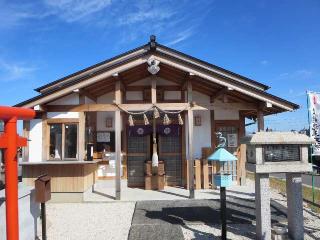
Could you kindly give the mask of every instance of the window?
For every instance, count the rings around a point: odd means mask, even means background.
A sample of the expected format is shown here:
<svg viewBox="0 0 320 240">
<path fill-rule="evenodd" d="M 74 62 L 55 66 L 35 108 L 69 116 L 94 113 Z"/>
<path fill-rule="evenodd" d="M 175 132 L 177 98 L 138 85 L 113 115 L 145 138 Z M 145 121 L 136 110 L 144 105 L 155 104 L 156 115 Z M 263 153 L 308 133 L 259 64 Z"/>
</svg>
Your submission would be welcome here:
<svg viewBox="0 0 320 240">
<path fill-rule="evenodd" d="M 73 160 L 77 159 L 78 141 L 78 124 L 74 123 L 54 123 L 49 125 L 50 129 L 49 160 Z"/>
</svg>

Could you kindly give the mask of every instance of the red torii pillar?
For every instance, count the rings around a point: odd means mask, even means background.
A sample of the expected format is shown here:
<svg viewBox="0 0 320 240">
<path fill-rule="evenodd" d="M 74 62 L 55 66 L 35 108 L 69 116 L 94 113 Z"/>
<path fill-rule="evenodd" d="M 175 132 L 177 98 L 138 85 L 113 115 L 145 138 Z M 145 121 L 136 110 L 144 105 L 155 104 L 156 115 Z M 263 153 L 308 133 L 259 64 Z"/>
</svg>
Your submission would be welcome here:
<svg viewBox="0 0 320 240">
<path fill-rule="evenodd" d="M 27 146 L 27 139 L 21 137 L 17 135 L 17 120 L 27 120 L 35 118 L 35 111 L 30 109 L 23 108 L 11 107 L 0 106 L 0 120 L 4 120 L 4 134 L 0 135 L 0 148 L 5 150 L 4 158 L 5 162 L 5 185 L 6 207 L 6 232 L 7 240 L 18 240 L 19 238 L 18 204 L 18 172 L 17 149 L 18 147 Z"/>
</svg>

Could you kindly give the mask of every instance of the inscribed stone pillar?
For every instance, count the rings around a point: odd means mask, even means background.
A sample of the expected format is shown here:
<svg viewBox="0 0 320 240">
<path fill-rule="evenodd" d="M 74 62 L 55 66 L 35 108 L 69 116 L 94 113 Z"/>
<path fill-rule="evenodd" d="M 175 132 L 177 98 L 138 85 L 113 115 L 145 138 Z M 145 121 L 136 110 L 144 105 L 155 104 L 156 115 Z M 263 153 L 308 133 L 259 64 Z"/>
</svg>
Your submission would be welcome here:
<svg viewBox="0 0 320 240">
<path fill-rule="evenodd" d="M 255 194 L 256 216 L 256 235 L 257 233 L 256 239 L 270 240 L 271 238 L 271 223 L 270 200 L 269 178 L 269 174 L 257 174 L 256 172 L 255 177 Z"/>
<path fill-rule="evenodd" d="M 287 206 L 288 210 L 287 214 L 288 220 L 288 230 L 290 239 L 303 239 L 304 237 L 304 233 L 303 210 L 302 187 L 301 173 L 286 173 L 286 180 L 287 202 Z"/>
</svg>

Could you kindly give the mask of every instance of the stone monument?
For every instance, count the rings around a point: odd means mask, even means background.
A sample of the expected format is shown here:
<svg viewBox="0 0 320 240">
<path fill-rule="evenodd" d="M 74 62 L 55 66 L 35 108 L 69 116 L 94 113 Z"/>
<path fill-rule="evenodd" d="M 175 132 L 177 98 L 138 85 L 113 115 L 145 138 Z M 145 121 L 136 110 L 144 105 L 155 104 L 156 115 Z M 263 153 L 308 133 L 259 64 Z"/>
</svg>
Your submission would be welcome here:
<svg viewBox="0 0 320 240">
<path fill-rule="evenodd" d="M 286 183 L 288 216 L 288 231 L 290 239 L 303 239 L 304 230 L 303 217 L 302 183 L 301 178 L 301 173 L 312 171 L 312 165 L 308 163 L 308 149 L 313 140 L 309 137 L 305 135 L 292 132 L 258 132 L 249 137 L 244 137 L 241 142 L 247 144 L 246 160 L 247 158 L 246 169 L 255 173 L 255 183 L 256 221 L 256 229 L 257 239 L 271 239 L 271 223 L 270 200 L 269 177 L 269 173 L 286 173 Z"/>
</svg>

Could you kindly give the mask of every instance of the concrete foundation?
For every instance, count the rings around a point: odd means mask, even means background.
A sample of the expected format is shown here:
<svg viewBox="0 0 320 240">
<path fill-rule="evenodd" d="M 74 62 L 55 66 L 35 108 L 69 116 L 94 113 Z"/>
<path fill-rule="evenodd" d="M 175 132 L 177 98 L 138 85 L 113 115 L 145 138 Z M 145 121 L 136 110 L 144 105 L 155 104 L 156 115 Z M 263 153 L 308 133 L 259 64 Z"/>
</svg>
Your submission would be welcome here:
<svg viewBox="0 0 320 240">
<path fill-rule="evenodd" d="M 288 210 L 287 214 L 288 220 L 288 231 L 290 239 L 303 239 L 304 237 L 304 232 L 303 209 L 302 188 L 302 184 L 301 173 L 287 173 L 286 176 L 286 180 L 287 202 L 287 206 Z"/>
<path fill-rule="evenodd" d="M 50 199 L 49 203 L 80 203 L 84 201 L 84 194 L 82 193 L 51 193 L 51 201 Z"/>
<path fill-rule="evenodd" d="M 269 178 L 269 174 L 255 174 L 255 190 L 256 198 L 255 196 L 256 214 L 256 239 L 264 239 L 268 240 L 271 239 L 271 222 L 270 199 Z"/>
</svg>

